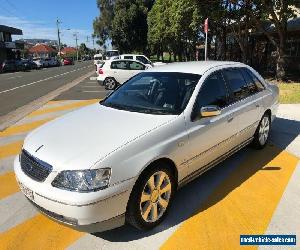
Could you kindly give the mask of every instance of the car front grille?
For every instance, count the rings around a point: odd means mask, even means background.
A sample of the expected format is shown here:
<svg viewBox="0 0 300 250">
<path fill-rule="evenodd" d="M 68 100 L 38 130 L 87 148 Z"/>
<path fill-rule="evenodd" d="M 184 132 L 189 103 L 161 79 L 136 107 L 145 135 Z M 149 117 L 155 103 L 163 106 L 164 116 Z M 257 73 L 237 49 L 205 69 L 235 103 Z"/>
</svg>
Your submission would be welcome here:
<svg viewBox="0 0 300 250">
<path fill-rule="evenodd" d="M 20 160 L 21 168 L 26 175 L 33 179 L 37 181 L 42 182 L 46 179 L 51 172 L 52 170 L 52 166 L 30 155 L 26 150 L 22 150 L 21 157 L 20 155 Z"/>
</svg>

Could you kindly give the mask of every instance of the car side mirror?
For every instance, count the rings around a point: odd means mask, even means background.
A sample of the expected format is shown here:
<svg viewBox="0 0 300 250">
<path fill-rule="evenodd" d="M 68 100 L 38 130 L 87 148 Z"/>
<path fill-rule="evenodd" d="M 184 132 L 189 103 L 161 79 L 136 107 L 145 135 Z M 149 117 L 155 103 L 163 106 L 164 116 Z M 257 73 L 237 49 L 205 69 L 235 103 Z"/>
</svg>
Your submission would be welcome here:
<svg viewBox="0 0 300 250">
<path fill-rule="evenodd" d="M 210 117 L 217 116 L 221 114 L 221 110 L 218 106 L 212 105 L 208 106 L 206 106 L 202 107 L 200 112 L 202 117 Z"/>
</svg>

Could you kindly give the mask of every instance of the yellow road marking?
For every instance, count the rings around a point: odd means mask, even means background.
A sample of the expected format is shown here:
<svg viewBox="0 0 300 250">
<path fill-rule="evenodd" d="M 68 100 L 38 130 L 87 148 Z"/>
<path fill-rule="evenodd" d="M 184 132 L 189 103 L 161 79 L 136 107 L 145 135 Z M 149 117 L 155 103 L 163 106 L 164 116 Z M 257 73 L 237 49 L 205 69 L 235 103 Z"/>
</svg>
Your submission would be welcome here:
<svg viewBox="0 0 300 250">
<path fill-rule="evenodd" d="M 252 151 L 245 161 L 210 195 L 208 199 L 196 214 L 184 222 L 167 241 L 163 244 L 162 249 L 248 249 L 248 247 L 240 247 L 239 240 L 241 234 L 264 234 L 275 210 L 279 202 L 299 159 L 285 151 L 282 151 L 275 147 L 269 146 L 261 151 Z M 251 247 L 252 249 L 257 247 Z"/>
<path fill-rule="evenodd" d="M 17 155 L 21 150 L 23 143 L 23 141 L 18 141 L 13 143 L 12 143 L 4 145 L 5 146 L 0 146 L 0 159 L 15 155 Z"/>
<path fill-rule="evenodd" d="M 31 117 L 39 115 L 48 113 L 61 111 L 71 109 L 73 109 L 88 105 L 98 102 L 100 101 L 97 99 L 93 99 L 91 100 L 86 100 L 73 103 L 64 105 L 62 106 L 45 109 L 43 109 L 37 110 L 28 115 L 27 117 Z"/>
<path fill-rule="evenodd" d="M 84 235 L 84 233 L 76 231 L 52 221 L 44 216 L 42 215 L 38 215 L 3 233 L 0 237 L 0 243 L 1 249 L 21 249 L 19 250 L 28 249 L 64 249 Z"/>
<path fill-rule="evenodd" d="M 0 199 L 2 199 L 19 191 L 19 188 L 15 178 L 15 176 L 13 172 L 10 172 L 3 175 L 0 175 L 0 181 L 1 185 L 0 192 Z M 1 243 L 0 245 L 1 247 Z"/>
<path fill-rule="evenodd" d="M 49 119 L 40 120 L 29 123 L 24 124 L 20 125 L 12 126 L 6 129 L 2 132 L 0 132 L 0 137 L 4 137 L 13 135 L 23 133 L 28 132 L 44 124 L 49 121 L 55 119 L 53 118 L 47 118 Z"/>
</svg>

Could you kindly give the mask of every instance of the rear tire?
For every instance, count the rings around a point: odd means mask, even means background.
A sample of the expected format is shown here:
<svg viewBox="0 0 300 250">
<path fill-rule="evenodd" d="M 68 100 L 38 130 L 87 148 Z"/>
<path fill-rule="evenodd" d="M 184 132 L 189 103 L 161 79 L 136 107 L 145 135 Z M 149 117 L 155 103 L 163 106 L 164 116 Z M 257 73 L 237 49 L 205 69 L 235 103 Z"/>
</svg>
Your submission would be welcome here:
<svg viewBox="0 0 300 250">
<path fill-rule="evenodd" d="M 140 230 L 149 230 L 156 226 L 163 221 L 168 212 L 176 191 L 176 181 L 172 170 L 169 165 L 163 162 L 156 163 L 147 168 L 138 179 L 132 191 L 129 199 L 125 216 L 126 216 L 126 222 Z"/>
<path fill-rule="evenodd" d="M 112 90 L 116 89 L 116 88 L 118 84 L 116 80 L 113 78 L 109 77 L 107 78 L 106 78 L 104 82 L 105 88 L 107 90 Z"/>
<path fill-rule="evenodd" d="M 270 115 L 267 113 L 265 113 L 261 119 L 259 124 L 254 135 L 254 138 L 252 142 L 252 146 L 257 149 L 263 149 L 266 145 L 269 139 L 269 134 L 271 126 L 271 122 Z"/>
</svg>

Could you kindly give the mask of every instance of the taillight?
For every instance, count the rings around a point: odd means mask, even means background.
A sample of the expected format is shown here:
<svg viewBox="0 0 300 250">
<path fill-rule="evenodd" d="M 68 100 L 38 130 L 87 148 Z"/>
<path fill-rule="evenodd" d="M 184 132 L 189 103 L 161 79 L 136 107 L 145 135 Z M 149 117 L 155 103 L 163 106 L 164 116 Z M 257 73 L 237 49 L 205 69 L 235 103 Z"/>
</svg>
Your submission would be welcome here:
<svg viewBox="0 0 300 250">
<path fill-rule="evenodd" d="M 104 72 L 102 68 L 99 68 L 98 74 L 99 73 L 100 74 L 104 74 Z"/>
</svg>

